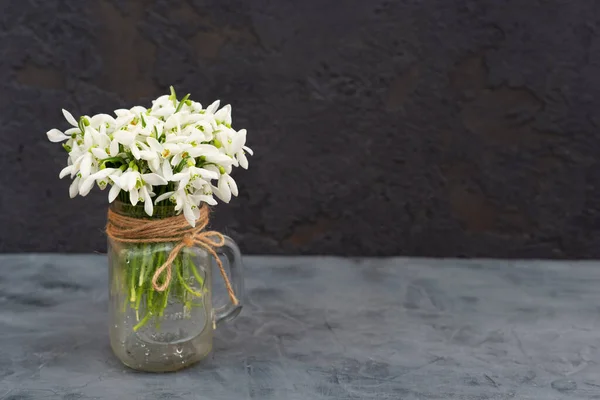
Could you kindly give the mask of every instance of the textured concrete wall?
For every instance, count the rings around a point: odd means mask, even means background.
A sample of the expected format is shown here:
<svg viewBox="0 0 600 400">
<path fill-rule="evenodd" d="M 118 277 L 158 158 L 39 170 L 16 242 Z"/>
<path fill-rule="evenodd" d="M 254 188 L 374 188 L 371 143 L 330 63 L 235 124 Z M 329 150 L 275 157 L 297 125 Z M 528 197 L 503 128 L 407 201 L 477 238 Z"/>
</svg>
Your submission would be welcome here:
<svg viewBox="0 0 600 400">
<path fill-rule="evenodd" d="M 102 251 L 106 192 L 69 200 L 67 183 L 56 178 L 65 158 L 61 148 L 45 141 L 46 129 L 64 126 L 59 108 L 89 114 L 147 102 L 172 84 L 203 102 L 219 98 L 233 105 L 235 125 L 249 129 L 249 143 L 256 151 L 249 171 L 239 173 L 240 198 L 217 209 L 215 226 L 234 236 L 248 253 L 333 253 L 337 254 L 526 257 L 600 257 L 600 185 L 598 118 L 600 83 L 600 7 L 596 0 L 473 0 L 375 1 L 111 0 L 3 0 L 0 15 L 0 117 L 1 251 Z"/>
</svg>

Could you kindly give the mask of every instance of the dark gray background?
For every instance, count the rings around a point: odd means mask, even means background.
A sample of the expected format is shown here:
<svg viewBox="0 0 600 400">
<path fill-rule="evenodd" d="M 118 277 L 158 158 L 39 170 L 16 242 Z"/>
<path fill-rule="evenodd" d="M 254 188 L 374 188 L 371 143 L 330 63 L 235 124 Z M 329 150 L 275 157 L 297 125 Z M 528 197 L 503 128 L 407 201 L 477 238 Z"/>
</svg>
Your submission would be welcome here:
<svg viewBox="0 0 600 400">
<path fill-rule="evenodd" d="M 60 146 L 46 141 L 46 130 L 66 127 L 59 109 L 64 106 L 75 114 L 92 114 L 145 103 L 165 92 L 170 84 L 204 104 L 218 98 L 234 106 L 234 126 L 249 129 L 248 143 L 256 152 L 249 171 L 236 174 L 241 189 L 240 198 L 217 208 L 215 226 L 237 238 L 246 253 L 311 253 L 353 255 L 394 255 L 521 257 L 598 257 L 600 211 L 598 111 L 600 87 L 599 3 L 595 0 L 511 0 L 309 1 L 229 0 L 207 1 L 3 0 L 0 15 L 0 177 L 1 191 L 0 251 L 103 251 L 106 193 L 97 191 L 85 198 L 68 199 L 68 180 L 57 180 L 66 158 Z"/>
</svg>

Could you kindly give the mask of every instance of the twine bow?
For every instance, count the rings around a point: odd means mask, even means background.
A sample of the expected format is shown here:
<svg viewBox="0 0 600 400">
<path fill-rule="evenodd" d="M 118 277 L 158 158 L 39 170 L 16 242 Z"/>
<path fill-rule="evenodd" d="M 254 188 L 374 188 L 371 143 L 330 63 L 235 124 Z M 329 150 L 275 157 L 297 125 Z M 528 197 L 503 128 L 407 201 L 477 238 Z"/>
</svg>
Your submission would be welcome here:
<svg viewBox="0 0 600 400">
<path fill-rule="evenodd" d="M 184 247 L 198 246 L 204 248 L 216 261 L 228 292 L 231 301 L 235 306 L 239 303 L 223 265 L 214 249 L 225 245 L 225 237 L 217 231 L 204 231 L 209 222 L 209 208 L 204 204 L 200 209 L 200 216 L 195 227 L 191 227 L 183 215 L 153 220 L 124 216 L 109 209 L 106 233 L 113 240 L 124 243 L 159 243 L 176 242 L 167 259 L 155 272 L 152 278 L 152 284 L 155 290 L 162 292 L 169 286 L 172 278 L 172 264 Z M 159 279 L 164 274 L 163 284 L 159 284 Z"/>
</svg>

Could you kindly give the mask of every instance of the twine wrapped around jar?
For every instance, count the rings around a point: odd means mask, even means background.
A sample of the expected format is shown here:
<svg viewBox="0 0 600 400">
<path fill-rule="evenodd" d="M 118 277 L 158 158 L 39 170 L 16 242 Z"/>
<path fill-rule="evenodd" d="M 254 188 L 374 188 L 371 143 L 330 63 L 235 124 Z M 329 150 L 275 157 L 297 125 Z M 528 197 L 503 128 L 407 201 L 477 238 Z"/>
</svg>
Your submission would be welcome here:
<svg viewBox="0 0 600 400">
<path fill-rule="evenodd" d="M 155 271 L 152 280 L 153 289 L 162 293 L 169 285 L 172 278 L 172 268 L 173 262 L 184 247 L 191 247 L 198 246 L 204 248 L 216 261 L 225 284 L 231 302 L 235 305 L 239 303 L 223 265 L 214 249 L 221 247 L 226 243 L 223 235 L 216 231 L 204 231 L 209 222 L 209 206 L 203 205 L 200 209 L 200 214 L 195 227 L 191 227 L 183 215 L 157 219 L 151 219 L 135 218 L 122 215 L 109 209 L 106 230 L 107 235 L 116 242 L 127 243 L 176 243 L 165 262 Z M 164 274 L 163 284 L 159 284 L 159 279 Z"/>
</svg>

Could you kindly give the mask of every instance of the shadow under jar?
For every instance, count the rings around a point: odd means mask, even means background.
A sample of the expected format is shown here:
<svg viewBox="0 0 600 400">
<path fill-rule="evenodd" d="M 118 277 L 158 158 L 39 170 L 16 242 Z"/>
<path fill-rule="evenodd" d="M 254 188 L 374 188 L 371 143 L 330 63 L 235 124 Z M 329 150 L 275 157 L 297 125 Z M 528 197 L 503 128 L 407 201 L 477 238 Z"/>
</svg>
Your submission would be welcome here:
<svg viewBox="0 0 600 400">
<path fill-rule="evenodd" d="M 214 309 L 212 305 L 212 267 L 215 259 L 203 247 L 184 247 L 176 257 L 171 268 L 171 279 L 164 291 L 155 290 L 151 282 L 156 270 L 165 262 L 176 243 L 124 243 L 108 238 L 109 286 L 109 322 L 111 347 L 118 358 L 126 365 L 137 370 L 153 372 L 164 372 L 175 371 L 189 366 L 201 360 L 211 352 L 214 328 L 218 323 L 235 318 L 241 310 L 241 303 L 236 305 L 230 304 Z M 231 238 L 225 236 L 225 245 L 214 250 L 219 254 L 224 254 L 229 266 L 232 286 L 238 298 L 243 297 L 243 280 L 240 250 Z M 134 206 L 116 201 L 111 204 L 112 211 L 129 217 L 148 218 L 141 206 Z M 176 215 L 173 207 L 163 206 L 154 208 L 154 218 L 168 218 Z M 159 285 L 164 283 L 167 274 L 163 273 L 158 280 Z"/>
</svg>

